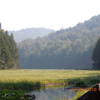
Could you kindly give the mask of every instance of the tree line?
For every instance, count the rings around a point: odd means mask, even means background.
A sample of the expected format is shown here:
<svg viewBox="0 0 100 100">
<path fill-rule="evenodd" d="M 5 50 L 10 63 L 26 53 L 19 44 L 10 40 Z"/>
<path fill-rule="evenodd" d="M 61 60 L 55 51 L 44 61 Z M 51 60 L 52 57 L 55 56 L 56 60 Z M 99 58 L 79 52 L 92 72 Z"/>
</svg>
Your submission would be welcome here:
<svg viewBox="0 0 100 100">
<path fill-rule="evenodd" d="M 53 68 L 70 69 L 91 69 L 93 61 L 92 62 L 92 57 L 91 57 L 97 40 L 100 35 L 100 16 L 96 16 L 87 21 L 83 22 L 85 23 L 80 23 L 73 27 L 65 29 L 62 29 L 58 31 L 52 33 L 47 36 L 40 38 L 35 39 L 31 39 L 25 40 L 18 44 L 19 51 L 20 57 L 20 63 L 23 68 L 48 68 L 52 69 Z"/>
<path fill-rule="evenodd" d="M 93 61 L 93 69 L 100 69 L 100 38 L 99 38 L 94 49 L 92 57 Z"/>
<path fill-rule="evenodd" d="M 19 68 L 18 54 L 18 50 L 13 36 L 12 34 L 10 35 L 8 35 L 8 32 L 3 30 L 0 30 L 0 69 L 8 69 L 15 68 Z"/>
<path fill-rule="evenodd" d="M 13 35 L 8 35 L 8 32 L 3 30 L 0 30 L 0 69 L 6 69 L 15 68 L 19 68 L 19 62 L 20 60 L 21 67 L 24 68 L 47 68 L 51 69 L 55 68 L 68 69 L 92 69 L 92 63 L 94 67 L 94 69 L 99 69 L 100 61 L 100 52 L 99 54 L 100 48 L 100 38 L 97 43 L 96 45 L 96 42 L 97 40 L 100 36 L 100 16 L 97 16 L 90 19 L 90 20 L 83 23 L 78 24 L 72 28 L 64 29 L 57 31 L 45 37 L 35 39 L 31 39 L 25 40 L 18 44 L 19 51 L 18 52 L 17 46 L 14 39 Z"/>
</svg>

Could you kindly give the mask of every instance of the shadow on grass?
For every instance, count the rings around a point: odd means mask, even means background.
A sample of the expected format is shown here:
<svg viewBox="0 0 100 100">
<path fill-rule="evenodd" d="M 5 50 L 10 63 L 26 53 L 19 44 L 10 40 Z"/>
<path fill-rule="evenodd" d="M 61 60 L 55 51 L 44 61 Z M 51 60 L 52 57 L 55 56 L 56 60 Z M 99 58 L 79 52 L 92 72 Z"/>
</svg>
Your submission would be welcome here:
<svg viewBox="0 0 100 100">
<path fill-rule="evenodd" d="M 92 76 L 80 78 L 76 78 L 64 80 L 65 84 L 66 87 L 68 84 L 68 86 L 79 87 L 90 87 L 95 84 L 100 83 L 100 75 L 96 75 L 98 76 Z M 67 84 L 67 85 L 66 86 L 66 84 Z"/>
<path fill-rule="evenodd" d="M 15 82 L 17 83 L 11 82 L 0 82 L 0 90 L 4 89 L 15 90 L 20 90 L 18 89 L 28 91 L 36 90 L 38 90 L 42 87 L 41 86 L 40 82 L 34 82 L 36 83 L 30 82 Z"/>
<path fill-rule="evenodd" d="M 31 91 L 36 90 L 40 90 L 41 86 L 40 82 L 34 82 L 36 83 L 28 82 L 19 82 L 15 83 L 11 82 L 8 82 L 4 83 L 6 82 L 1 82 L 0 85 L 0 100 L 29 100 L 31 99 L 27 99 L 23 98 L 24 94 Z"/>
</svg>

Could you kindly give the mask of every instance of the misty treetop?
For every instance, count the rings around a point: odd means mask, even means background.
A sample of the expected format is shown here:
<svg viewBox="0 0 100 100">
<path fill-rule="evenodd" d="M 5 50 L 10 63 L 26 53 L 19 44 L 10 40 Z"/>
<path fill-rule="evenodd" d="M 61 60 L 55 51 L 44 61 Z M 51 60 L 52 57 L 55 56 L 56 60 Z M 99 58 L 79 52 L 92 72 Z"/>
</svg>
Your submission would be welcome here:
<svg viewBox="0 0 100 100">
<path fill-rule="evenodd" d="M 41 38 L 24 40 L 24 41 L 19 44 L 20 57 L 20 61 L 23 68 L 57 68 L 74 69 L 88 69 L 92 68 L 92 58 L 91 58 L 93 51 L 93 49 L 97 40 L 100 35 L 100 15 L 94 17 L 89 20 L 84 22 L 85 23 L 80 23 L 73 27 L 72 28 L 64 29 L 54 32 L 47 36 Z"/>
<path fill-rule="evenodd" d="M 8 32 L 1 29 L 0 30 L 0 69 L 6 69 L 15 68 L 19 68 L 18 59 L 18 50 L 15 42 L 12 34 L 10 35 L 8 35 Z"/>
</svg>

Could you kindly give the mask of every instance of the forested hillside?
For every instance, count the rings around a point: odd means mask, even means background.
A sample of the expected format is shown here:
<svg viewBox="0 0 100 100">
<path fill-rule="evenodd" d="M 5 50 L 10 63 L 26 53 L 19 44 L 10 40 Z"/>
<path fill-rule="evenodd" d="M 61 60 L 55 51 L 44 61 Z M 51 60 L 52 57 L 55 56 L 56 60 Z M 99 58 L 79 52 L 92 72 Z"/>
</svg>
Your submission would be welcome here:
<svg viewBox="0 0 100 100">
<path fill-rule="evenodd" d="M 97 42 L 93 51 L 92 57 L 93 61 L 93 67 L 94 65 L 93 69 L 99 69 L 100 71 L 100 37 Z"/>
<path fill-rule="evenodd" d="M 20 54 L 20 58 L 21 66 L 24 68 L 53 68 L 78 69 L 91 69 L 92 67 L 93 62 L 92 61 L 92 55 L 95 44 L 97 40 L 100 36 L 100 15 L 92 17 L 90 20 L 77 24 L 76 26 L 71 28 L 65 29 L 60 30 L 53 33 L 48 36 L 42 38 L 38 38 L 33 40 L 32 39 L 26 40 L 22 42 L 19 44 Z"/>
<path fill-rule="evenodd" d="M 19 68 L 18 57 L 18 52 L 15 41 L 14 42 L 13 35 L 8 35 L 8 32 L 4 31 L 5 30 L 0 29 L 0 69 L 8 69 L 15 68 Z"/>
<path fill-rule="evenodd" d="M 45 28 L 26 28 L 28 29 L 24 29 L 15 31 L 9 31 L 9 35 L 10 34 L 12 33 L 14 36 L 14 38 L 16 42 L 20 42 L 26 39 L 34 39 L 38 37 L 42 37 L 47 35 L 52 32 L 54 32 L 54 30 Z"/>
</svg>

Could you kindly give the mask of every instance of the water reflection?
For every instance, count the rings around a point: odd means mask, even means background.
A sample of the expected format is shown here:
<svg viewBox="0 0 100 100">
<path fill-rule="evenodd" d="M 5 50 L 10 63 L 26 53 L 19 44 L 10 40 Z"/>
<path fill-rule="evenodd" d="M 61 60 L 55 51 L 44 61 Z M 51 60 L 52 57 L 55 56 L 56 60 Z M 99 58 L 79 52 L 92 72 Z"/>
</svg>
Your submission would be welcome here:
<svg viewBox="0 0 100 100">
<path fill-rule="evenodd" d="M 74 97 L 76 93 L 74 93 L 76 92 L 71 89 L 57 88 L 52 88 L 54 89 L 51 88 L 49 89 L 38 91 L 33 91 L 32 94 L 33 94 L 37 97 L 36 98 L 35 100 L 68 100 L 73 97 Z"/>
</svg>

